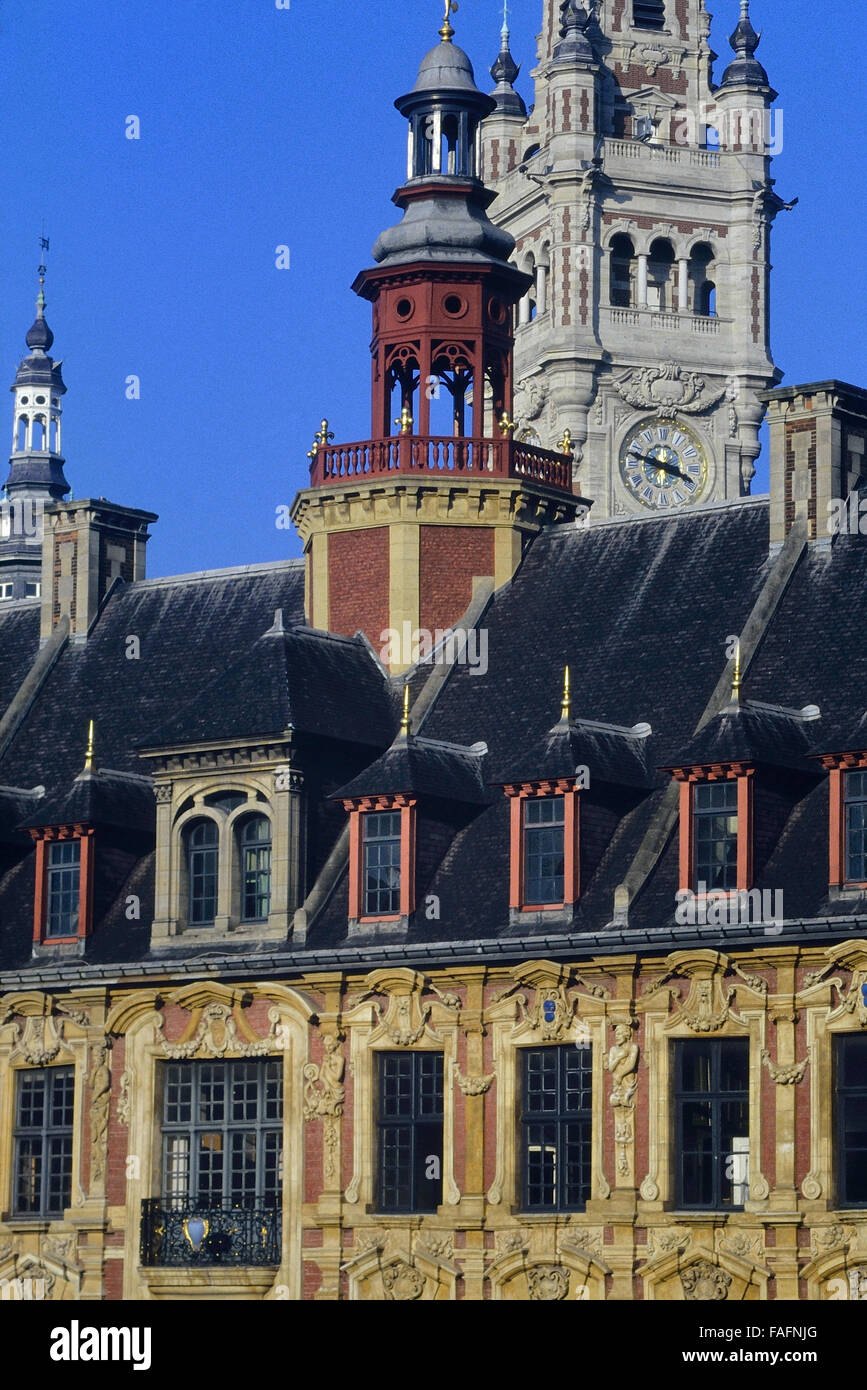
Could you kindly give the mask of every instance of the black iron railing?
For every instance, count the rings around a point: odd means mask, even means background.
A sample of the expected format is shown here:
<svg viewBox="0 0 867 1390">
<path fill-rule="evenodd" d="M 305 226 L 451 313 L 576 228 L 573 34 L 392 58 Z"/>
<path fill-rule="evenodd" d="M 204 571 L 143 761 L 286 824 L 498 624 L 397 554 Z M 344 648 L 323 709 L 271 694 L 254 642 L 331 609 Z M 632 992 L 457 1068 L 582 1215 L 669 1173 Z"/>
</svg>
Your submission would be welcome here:
<svg viewBox="0 0 867 1390">
<path fill-rule="evenodd" d="M 280 1208 L 248 1208 L 226 1204 L 215 1206 L 182 1205 L 157 1198 L 145 1200 L 142 1205 L 141 1260 L 144 1266 L 226 1265 L 239 1266 L 279 1265 L 281 1257 Z"/>
</svg>

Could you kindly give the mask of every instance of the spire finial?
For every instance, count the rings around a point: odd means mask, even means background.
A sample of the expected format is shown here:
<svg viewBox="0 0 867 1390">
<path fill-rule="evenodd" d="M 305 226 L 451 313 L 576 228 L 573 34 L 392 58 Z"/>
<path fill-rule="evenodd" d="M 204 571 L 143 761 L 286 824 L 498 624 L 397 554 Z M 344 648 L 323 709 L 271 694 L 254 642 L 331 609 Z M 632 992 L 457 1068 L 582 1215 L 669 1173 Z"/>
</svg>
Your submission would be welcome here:
<svg viewBox="0 0 867 1390">
<path fill-rule="evenodd" d="M 44 234 L 44 221 L 43 232 L 40 238 L 41 260 L 38 268 L 39 288 L 36 303 L 36 319 L 25 339 L 28 348 L 35 351 L 48 352 L 53 344 L 53 335 L 45 320 L 45 313 L 46 301 L 44 291 L 44 285 L 46 273 L 45 254 L 48 250 L 50 245 L 49 239 Z"/>
<path fill-rule="evenodd" d="M 740 695 L 742 684 L 741 649 L 740 639 L 738 639 L 735 651 L 735 663 L 733 677 L 731 703 L 738 706 L 740 702 Z"/>
<path fill-rule="evenodd" d="M 567 723 L 571 721 L 572 708 L 570 678 L 570 669 L 568 665 L 564 668 L 564 678 L 563 693 L 561 709 L 561 721 Z"/>
<path fill-rule="evenodd" d="M 410 723 L 410 688 L 408 682 L 404 687 L 402 716 L 400 730 L 400 736 L 405 739 L 409 737 L 411 732 Z"/>
<path fill-rule="evenodd" d="M 88 733 L 88 739 L 85 763 L 84 768 L 84 773 L 92 773 L 95 771 L 94 762 L 94 722 L 91 718 L 89 722 Z"/>
<path fill-rule="evenodd" d="M 508 41 L 510 36 L 509 23 L 508 0 L 504 0 L 503 9 L 503 24 L 501 30 L 501 36 L 503 39 L 503 47 L 505 50 L 508 46 Z"/>
<path fill-rule="evenodd" d="M 445 10 L 443 24 L 439 31 L 442 42 L 446 43 L 450 43 L 455 32 L 450 23 L 450 19 L 451 15 L 458 12 L 459 6 L 456 0 L 445 0 Z"/>
</svg>

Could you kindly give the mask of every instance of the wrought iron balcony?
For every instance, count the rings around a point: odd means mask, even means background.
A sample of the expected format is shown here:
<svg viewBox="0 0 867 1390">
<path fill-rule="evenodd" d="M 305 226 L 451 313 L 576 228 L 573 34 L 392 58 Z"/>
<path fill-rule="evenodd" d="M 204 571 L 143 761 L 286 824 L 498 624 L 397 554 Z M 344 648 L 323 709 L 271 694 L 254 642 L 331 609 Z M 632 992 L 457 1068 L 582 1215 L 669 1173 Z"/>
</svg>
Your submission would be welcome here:
<svg viewBox="0 0 867 1390">
<path fill-rule="evenodd" d="M 279 1208 L 248 1208 L 226 1204 L 211 1207 L 175 1204 L 156 1197 L 142 1202 L 141 1261 L 143 1266 L 248 1266 L 279 1265 L 281 1257 L 281 1213 Z"/>
<path fill-rule="evenodd" d="M 509 437 L 489 439 L 448 436 L 444 437 L 402 434 L 386 438 L 345 444 L 319 443 L 314 451 L 311 469 L 311 486 L 316 487 L 387 476 L 396 473 L 424 476 L 448 475 L 483 478 L 490 477 L 525 479 L 559 491 L 572 492 L 572 456 L 539 448 Z"/>
</svg>

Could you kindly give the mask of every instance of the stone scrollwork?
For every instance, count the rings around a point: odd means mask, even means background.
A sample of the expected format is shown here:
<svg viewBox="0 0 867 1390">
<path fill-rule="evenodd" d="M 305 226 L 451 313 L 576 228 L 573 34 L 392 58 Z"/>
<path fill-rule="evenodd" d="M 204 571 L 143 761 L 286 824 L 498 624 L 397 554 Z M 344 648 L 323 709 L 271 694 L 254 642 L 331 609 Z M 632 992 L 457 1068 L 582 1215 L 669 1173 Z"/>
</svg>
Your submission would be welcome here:
<svg viewBox="0 0 867 1390">
<path fill-rule="evenodd" d="M 204 1006 L 196 1031 L 188 1040 L 171 1043 L 163 1037 L 164 1019 L 160 1013 L 154 1016 L 155 1038 L 165 1056 L 173 1060 L 188 1059 L 200 1053 L 204 1056 L 222 1058 L 229 1054 L 242 1057 L 259 1057 L 275 1049 L 280 1014 L 275 1005 L 268 1011 L 269 1033 L 263 1038 L 245 1041 L 240 1034 L 235 1010 L 227 1003 L 213 1002 Z"/>
<path fill-rule="evenodd" d="M 660 416 L 672 418 L 678 414 L 699 414 L 707 412 L 726 395 L 726 385 L 715 391 L 707 389 L 705 378 L 694 372 L 686 371 L 673 361 L 660 366 L 632 369 L 615 381 L 615 386 L 622 399 L 636 409 L 655 410 Z"/>
<path fill-rule="evenodd" d="M 131 1102 L 130 1089 L 132 1081 L 131 1073 L 126 1069 L 120 1077 L 117 1107 L 117 1115 L 119 1123 L 125 1127 L 130 1125 Z"/>
<path fill-rule="evenodd" d="M 533 1267 L 527 1270 L 527 1281 L 530 1300 L 535 1301 L 561 1301 L 567 1298 L 570 1281 L 570 1271 L 561 1265 L 550 1264 Z"/>
<path fill-rule="evenodd" d="M 18 1017 L 14 1020 L 16 1031 L 11 1057 L 20 1056 L 29 1066 L 44 1067 L 53 1062 L 60 1052 L 62 1045 L 61 1033 L 54 1019 L 49 1015 Z"/>
<path fill-rule="evenodd" d="M 680 1276 L 685 1299 L 689 1301 L 723 1301 L 727 1299 L 733 1277 L 726 1271 L 721 1269 L 707 1261 L 699 1261 L 681 1272 Z"/>
<path fill-rule="evenodd" d="M 617 1151 L 616 1166 L 619 1177 L 627 1177 L 630 1170 L 629 1153 L 634 1139 L 633 1114 L 635 1104 L 634 1099 L 637 1088 L 637 1073 L 639 1058 L 639 1049 L 634 1040 L 631 1021 L 614 1023 L 614 1042 L 602 1063 L 612 1078 L 612 1088 L 609 1099 L 615 1111 L 615 1143 Z"/>
</svg>

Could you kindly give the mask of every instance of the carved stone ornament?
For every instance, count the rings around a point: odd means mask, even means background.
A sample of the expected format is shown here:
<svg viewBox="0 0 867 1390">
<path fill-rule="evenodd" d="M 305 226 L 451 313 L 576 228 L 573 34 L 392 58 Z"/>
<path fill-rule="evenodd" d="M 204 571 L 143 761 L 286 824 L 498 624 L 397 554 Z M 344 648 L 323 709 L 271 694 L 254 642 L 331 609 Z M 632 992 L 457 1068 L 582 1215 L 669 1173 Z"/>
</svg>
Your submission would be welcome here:
<svg viewBox="0 0 867 1390">
<path fill-rule="evenodd" d="M 726 1301 L 733 1278 L 730 1274 L 707 1261 L 700 1261 L 680 1273 L 685 1299 L 689 1301 Z"/>
<path fill-rule="evenodd" d="M 93 1065 L 89 1076 L 90 1098 L 91 1152 L 90 1175 L 91 1186 L 103 1183 L 105 1176 L 111 1086 L 111 1076 L 108 1060 L 108 1050 L 104 1045 L 93 1050 Z"/>
<path fill-rule="evenodd" d="M 801 1062 L 785 1066 L 775 1064 L 772 1060 L 769 1051 L 765 1049 L 761 1053 L 763 1062 L 766 1066 L 773 1082 L 778 1085 L 791 1085 L 800 1083 L 804 1076 L 809 1060 L 809 1055 Z"/>
<path fill-rule="evenodd" d="M 309 1063 L 303 1067 L 304 1087 L 303 1113 L 305 1121 L 318 1117 L 342 1115 L 345 1096 L 344 1076 L 346 1063 L 341 1049 L 341 1039 L 335 1035 L 326 1035 L 324 1039 L 324 1055 L 321 1064 Z"/>
<path fill-rule="evenodd" d="M 763 1253 L 764 1245 L 762 1234 L 756 1235 L 747 1233 L 717 1231 L 717 1250 L 725 1253 L 729 1253 L 741 1259 L 750 1260 L 760 1259 Z"/>
<path fill-rule="evenodd" d="M 461 1007 L 460 997 L 454 993 L 442 992 L 423 975 L 406 969 L 383 969 L 371 972 L 366 981 L 367 988 L 363 994 L 349 1004 L 350 1011 L 369 998 L 377 1020 L 377 1031 L 382 1030 L 394 1045 L 401 1047 L 414 1046 L 428 1031 L 435 1040 L 441 1041 L 430 1023 L 433 1001 L 423 998 L 423 994 L 433 994 L 443 1007 L 458 1013 Z M 388 1000 L 384 1010 L 380 1001 L 383 997 Z"/>
<path fill-rule="evenodd" d="M 45 1235 L 41 1242 L 41 1253 L 45 1254 L 64 1263 L 69 1261 L 74 1256 L 76 1241 L 75 1235 L 54 1235 Z"/>
<path fill-rule="evenodd" d="M 185 1042 L 170 1043 L 163 1037 L 164 1019 L 162 1014 L 155 1014 L 154 1033 L 164 1055 L 173 1060 L 190 1058 L 199 1053 L 206 1056 L 222 1058 L 229 1054 L 244 1057 L 256 1057 L 264 1055 L 275 1048 L 277 1026 L 281 1016 L 276 1006 L 269 1009 L 268 1016 L 270 1027 L 267 1036 L 254 1041 L 244 1041 L 239 1033 L 235 1012 L 228 1004 L 213 1002 L 204 1007 L 195 1035 Z"/>
<path fill-rule="evenodd" d="M 637 1073 L 639 1058 L 639 1049 L 633 1038 L 631 1022 L 621 1022 L 614 1025 L 614 1036 L 615 1040 L 603 1062 L 605 1069 L 610 1073 L 612 1081 L 612 1090 L 610 1096 L 610 1103 L 613 1107 L 630 1110 L 634 1109 L 634 1098 L 637 1087 Z"/>
<path fill-rule="evenodd" d="M 649 77 L 654 77 L 659 68 L 667 64 L 670 60 L 670 56 L 667 50 L 647 44 L 639 50 L 641 61 L 647 71 Z"/>
<path fill-rule="evenodd" d="M 867 1267 L 862 1266 L 849 1271 L 850 1301 L 867 1301 Z"/>
<path fill-rule="evenodd" d="M 61 1031 L 53 1018 L 49 1015 L 16 1017 L 14 1021 L 16 1030 L 15 1041 L 10 1055 L 13 1059 L 20 1057 L 32 1067 L 43 1067 L 52 1063 L 61 1050 L 62 1042 Z"/>
<path fill-rule="evenodd" d="M 414 1301 L 420 1299 L 425 1287 L 425 1276 L 418 1270 L 402 1260 L 385 1267 L 382 1271 L 382 1280 L 386 1301 Z"/>
<path fill-rule="evenodd" d="M 163 804 L 170 804 L 172 800 L 173 790 L 173 786 L 172 782 L 164 782 L 155 784 L 153 789 L 155 800 L 158 805 Z"/>
<path fill-rule="evenodd" d="M 562 1266 L 553 1264 L 532 1267 L 526 1272 L 530 1299 L 534 1301 L 563 1301 L 568 1295 L 570 1279 L 570 1271 Z"/>
<path fill-rule="evenodd" d="M 420 1253 L 436 1259 L 450 1261 L 453 1257 L 453 1237 L 451 1233 L 432 1230 L 423 1230 L 418 1233 L 415 1242 L 415 1250 Z"/>
<path fill-rule="evenodd" d="M 678 414 L 696 415 L 707 412 L 726 395 L 726 385 L 716 390 L 708 389 L 705 378 L 697 373 L 686 371 L 673 361 L 659 366 L 631 370 L 617 379 L 614 384 L 622 399 L 635 408 L 653 410 L 663 418 L 673 418 Z"/>
<path fill-rule="evenodd" d="M 661 1228 L 652 1228 L 648 1231 L 647 1252 L 649 1260 L 668 1256 L 675 1252 L 682 1253 L 688 1249 L 692 1239 L 692 1233 L 689 1228 L 677 1226 Z"/>
<path fill-rule="evenodd" d="M 811 1232 L 811 1253 L 814 1260 L 835 1251 L 845 1251 L 853 1239 L 855 1234 L 854 1228 L 840 1223 L 835 1223 L 829 1226 L 814 1227 Z"/>
<path fill-rule="evenodd" d="M 455 1080 L 464 1095 L 472 1097 L 481 1095 L 487 1092 L 494 1079 L 495 1073 L 485 1076 L 464 1077 L 456 1065 L 455 1070 Z"/>
<path fill-rule="evenodd" d="M 119 1093 L 117 1105 L 117 1118 L 121 1125 L 128 1127 L 130 1122 L 131 1106 L 130 1088 L 132 1079 L 130 1071 L 126 1070 L 121 1074 L 119 1085 Z"/>
</svg>

